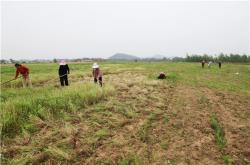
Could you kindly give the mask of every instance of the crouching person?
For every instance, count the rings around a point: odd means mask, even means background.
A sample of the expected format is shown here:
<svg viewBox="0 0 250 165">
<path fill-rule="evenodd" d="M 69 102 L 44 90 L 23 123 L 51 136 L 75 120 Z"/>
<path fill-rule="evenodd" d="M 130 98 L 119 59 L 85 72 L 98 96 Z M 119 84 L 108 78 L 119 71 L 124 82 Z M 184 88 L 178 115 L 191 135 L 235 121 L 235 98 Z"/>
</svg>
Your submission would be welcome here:
<svg viewBox="0 0 250 165">
<path fill-rule="evenodd" d="M 20 73 L 23 77 L 23 80 L 22 82 L 24 89 L 26 86 L 31 87 L 32 87 L 32 85 L 31 81 L 29 77 L 29 68 L 23 65 L 17 63 L 15 64 L 16 70 L 16 75 L 14 79 L 17 79 Z"/>
<path fill-rule="evenodd" d="M 102 86 L 103 82 L 102 84 L 102 74 L 98 64 L 96 63 L 94 63 L 92 67 L 93 71 L 92 70 L 92 74 L 94 78 L 94 82 L 97 83 L 97 81 L 99 81 L 99 85 Z"/>
<path fill-rule="evenodd" d="M 61 61 L 59 65 L 60 65 L 59 68 L 59 70 L 58 70 L 61 86 L 62 86 L 66 85 L 67 87 L 69 85 L 68 80 L 68 74 L 70 74 L 70 71 L 68 65 L 64 62 L 66 61 Z"/>
<path fill-rule="evenodd" d="M 159 76 L 156 78 L 161 79 L 166 79 L 166 74 L 164 72 L 160 72 Z"/>
</svg>

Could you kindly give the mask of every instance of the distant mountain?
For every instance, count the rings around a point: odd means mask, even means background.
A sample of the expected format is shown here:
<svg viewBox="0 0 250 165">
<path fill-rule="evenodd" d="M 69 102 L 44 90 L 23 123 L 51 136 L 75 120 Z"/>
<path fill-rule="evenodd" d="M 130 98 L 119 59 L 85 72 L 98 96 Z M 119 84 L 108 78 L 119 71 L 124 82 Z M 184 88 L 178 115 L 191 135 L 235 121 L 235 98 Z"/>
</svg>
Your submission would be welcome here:
<svg viewBox="0 0 250 165">
<path fill-rule="evenodd" d="M 136 56 L 123 53 L 117 53 L 112 56 L 108 58 L 110 59 L 113 60 L 133 60 L 140 59 L 140 58 Z"/>
</svg>

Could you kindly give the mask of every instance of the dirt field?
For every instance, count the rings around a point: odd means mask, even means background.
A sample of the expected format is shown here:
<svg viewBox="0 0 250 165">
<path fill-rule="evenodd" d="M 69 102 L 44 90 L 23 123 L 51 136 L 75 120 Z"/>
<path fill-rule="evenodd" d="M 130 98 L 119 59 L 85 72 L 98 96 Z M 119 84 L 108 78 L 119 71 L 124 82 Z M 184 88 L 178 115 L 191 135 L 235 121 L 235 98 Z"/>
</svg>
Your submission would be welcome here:
<svg viewBox="0 0 250 165">
<path fill-rule="evenodd" d="M 9 164 L 118 164 L 160 164 L 172 165 L 201 164 L 215 165 L 222 164 L 250 164 L 250 96 L 237 92 L 220 89 L 202 85 L 194 86 L 182 82 L 170 77 L 168 80 L 158 80 L 154 78 L 149 78 L 148 73 L 141 69 L 134 70 L 136 71 L 124 70 L 117 72 L 111 72 L 104 76 L 105 85 L 112 84 L 115 92 L 107 97 L 96 103 L 87 105 L 79 111 L 70 112 L 62 119 L 52 120 L 43 120 L 38 117 L 33 117 L 31 120 L 39 129 L 32 134 L 26 132 L 13 138 L 5 139 L 2 143 L 2 164 Z M 211 125 L 211 115 L 215 115 L 219 124 L 222 129 L 221 137 L 226 141 L 222 147 L 218 144 L 215 137 L 216 132 Z M 91 81 L 91 76 L 85 76 L 83 81 Z M 74 76 L 71 82 L 78 81 L 80 77 Z"/>
</svg>

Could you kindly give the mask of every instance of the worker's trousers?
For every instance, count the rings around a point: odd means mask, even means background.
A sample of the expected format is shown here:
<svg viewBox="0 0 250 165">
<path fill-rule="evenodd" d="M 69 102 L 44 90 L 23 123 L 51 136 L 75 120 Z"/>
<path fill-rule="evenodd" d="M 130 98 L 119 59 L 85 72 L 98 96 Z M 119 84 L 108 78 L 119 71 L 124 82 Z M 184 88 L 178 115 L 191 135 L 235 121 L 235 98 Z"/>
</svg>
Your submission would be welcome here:
<svg viewBox="0 0 250 165">
<path fill-rule="evenodd" d="M 29 77 L 29 75 L 25 75 L 27 76 L 23 76 L 23 80 L 22 83 L 24 88 L 27 87 L 32 87 L 32 85 L 31 81 Z"/>
<path fill-rule="evenodd" d="M 99 79 L 99 85 L 102 86 L 102 77 L 94 77 L 94 81 L 96 84 Z"/>
<path fill-rule="evenodd" d="M 61 86 L 65 86 L 64 85 L 68 86 L 68 77 L 69 76 L 65 75 L 61 77 L 60 76 L 60 80 Z"/>
</svg>

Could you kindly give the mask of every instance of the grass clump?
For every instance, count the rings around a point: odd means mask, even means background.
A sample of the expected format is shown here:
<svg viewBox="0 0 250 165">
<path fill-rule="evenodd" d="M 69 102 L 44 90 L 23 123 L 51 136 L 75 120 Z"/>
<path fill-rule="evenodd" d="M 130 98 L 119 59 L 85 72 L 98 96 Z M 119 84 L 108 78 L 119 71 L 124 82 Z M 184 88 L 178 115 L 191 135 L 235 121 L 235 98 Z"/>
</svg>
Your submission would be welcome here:
<svg viewBox="0 0 250 165">
<path fill-rule="evenodd" d="M 166 115 L 164 115 L 163 123 L 166 124 L 169 122 L 169 117 Z"/>
<path fill-rule="evenodd" d="M 178 80 L 178 76 L 177 73 L 172 72 L 172 73 L 167 74 L 167 80 L 173 83 L 174 83 Z"/>
<path fill-rule="evenodd" d="M 98 130 L 95 134 L 95 136 L 99 139 L 103 139 L 109 136 L 109 133 L 107 129 L 102 129 Z"/>
<path fill-rule="evenodd" d="M 228 165 L 233 165 L 234 163 L 234 162 L 230 157 L 229 155 L 226 155 L 222 157 L 224 161 L 225 164 Z"/>
<path fill-rule="evenodd" d="M 125 105 L 119 104 L 116 109 L 117 112 L 123 115 L 127 118 L 131 119 L 137 116 L 137 115 L 134 109 L 129 105 Z"/>
<path fill-rule="evenodd" d="M 141 162 L 139 158 L 135 155 L 130 155 L 126 158 L 125 158 L 118 160 L 118 165 L 141 165 Z"/>
<path fill-rule="evenodd" d="M 225 136 L 224 131 L 220 124 L 219 123 L 217 118 L 215 114 L 212 114 L 210 118 L 210 123 L 211 127 L 214 131 L 215 140 L 217 145 L 221 148 L 223 148 L 226 144 L 226 140 L 224 136 Z"/>
</svg>

